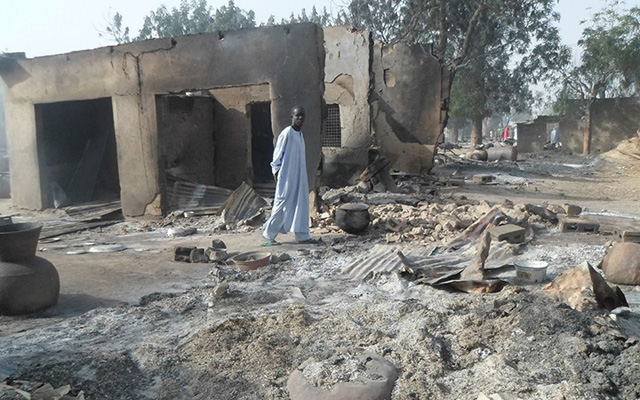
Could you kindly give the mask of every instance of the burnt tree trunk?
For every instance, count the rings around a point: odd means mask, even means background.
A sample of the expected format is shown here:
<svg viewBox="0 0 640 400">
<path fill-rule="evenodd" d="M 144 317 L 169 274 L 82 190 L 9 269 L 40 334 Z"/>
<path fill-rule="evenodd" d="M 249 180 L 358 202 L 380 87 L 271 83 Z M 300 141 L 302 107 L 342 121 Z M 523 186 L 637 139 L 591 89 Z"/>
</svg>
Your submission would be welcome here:
<svg viewBox="0 0 640 400">
<path fill-rule="evenodd" d="M 472 127 L 471 132 L 471 146 L 475 146 L 482 143 L 482 136 L 483 116 L 476 116 L 472 118 L 471 123 Z"/>
<path fill-rule="evenodd" d="M 448 143 L 452 143 L 454 144 L 458 142 L 459 134 L 458 122 L 454 119 L 449 119 L 448 128 L 449 128 L 446 137 L 446 142 Z"/>
</svg>

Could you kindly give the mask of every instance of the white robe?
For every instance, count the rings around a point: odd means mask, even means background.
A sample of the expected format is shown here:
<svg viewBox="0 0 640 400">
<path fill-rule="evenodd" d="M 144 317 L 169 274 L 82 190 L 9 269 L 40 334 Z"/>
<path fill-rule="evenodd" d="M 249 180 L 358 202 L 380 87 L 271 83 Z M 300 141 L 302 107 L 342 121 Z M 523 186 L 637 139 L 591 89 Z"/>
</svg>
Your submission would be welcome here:
<svg viewBox="0 0 640 400">
<path fill-rule="evenodd" d="M 263 236 L 268 239 L 274 239 L 279 233 L 296 232 L 296 240 L 305 240 L 309 238 L 309 192 L 305 151 L 305 144 L 302 132 L 296 130 L 290 126 L 282 131 L 278 137 L 274 151 L 271 165 L 273 174 L 278 174 L 275 196 L 271 216 L 264 226 Z"/>
<path fill-rule="evenodd" d="M 550 143 L 554 144 L 558 144 L 559 142 L 559 134 L 557 128 L 554 127 L 551 132 L 550 139 Z"/>
</svg>

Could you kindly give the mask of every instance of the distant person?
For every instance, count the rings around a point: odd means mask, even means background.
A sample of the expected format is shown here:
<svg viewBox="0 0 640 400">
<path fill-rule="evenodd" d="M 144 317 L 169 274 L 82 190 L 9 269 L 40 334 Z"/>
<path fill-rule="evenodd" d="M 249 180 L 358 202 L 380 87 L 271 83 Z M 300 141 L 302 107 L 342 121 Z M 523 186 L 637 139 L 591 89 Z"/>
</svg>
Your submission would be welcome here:
<svg viewBox="0 0 640 400">
<path fill-rule="evenodd" d="M 278 136 L 271 163 L 272 171 L 276 184 L 276 192 L 271 215 L 264 227 L 263 236 L 268 240 L 262 246 L 269 246 L 278 245 L 276 238 L 279 233 L 294 232 L 296 243 L 318 244 L 317 240 L 311 238 L 309 232 L 309 191 L 306 162 L 306 150 L 304 138 L 301 129 L 305 119 L 305 110 L 300 106 L 295 106 L 291 111 L 292 125 L 287 127 Z"/>
<path fill-rule="evenodd" d="M 509 129 L 508 125 L 507 125 L 504 130 L 503 135 L 503 140 L 507 140 L 505 139 L 509 138 Z"/>
<path fill-rule="evenodd" d="M 551 148 L 554 149 L 558 147 L 559 143 L 559 132 L 557 127 L 554 127 L 551 132 L 550 136 L 550 140 Z"/>
</svg>

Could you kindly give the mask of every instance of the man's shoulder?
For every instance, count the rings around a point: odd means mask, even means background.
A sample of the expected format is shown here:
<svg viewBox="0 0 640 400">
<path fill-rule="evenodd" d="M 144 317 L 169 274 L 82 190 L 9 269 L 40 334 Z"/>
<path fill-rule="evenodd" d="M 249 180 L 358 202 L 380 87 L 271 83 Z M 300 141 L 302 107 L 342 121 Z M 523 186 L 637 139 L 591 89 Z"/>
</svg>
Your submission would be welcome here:
<svg viewBox="0 0 640 400">
<path fill-rule="evenodd" d="M 294 132 L 298 132 L 291 126 L 287 126 L 281 131 L 280 135 L 290 134 Z"/>
</svg>

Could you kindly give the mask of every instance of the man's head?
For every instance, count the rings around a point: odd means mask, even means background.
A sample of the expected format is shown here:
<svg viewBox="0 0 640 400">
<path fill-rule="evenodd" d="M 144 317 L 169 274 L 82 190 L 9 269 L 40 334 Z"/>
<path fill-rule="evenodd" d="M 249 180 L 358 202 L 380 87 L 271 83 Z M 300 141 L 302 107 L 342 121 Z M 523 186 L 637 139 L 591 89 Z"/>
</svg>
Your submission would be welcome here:
<svg viewBox="0 0 640 400">
<path fill-rule="evenodd" d="M 292 120 L 291 125 L 295 130 L 299 131 L 301 128 L 304 122 L 305 118 L 305 111 L 303 107 L 299 106 L 294 106 L 291 111 L 291 116 Z"/>
</svg>

